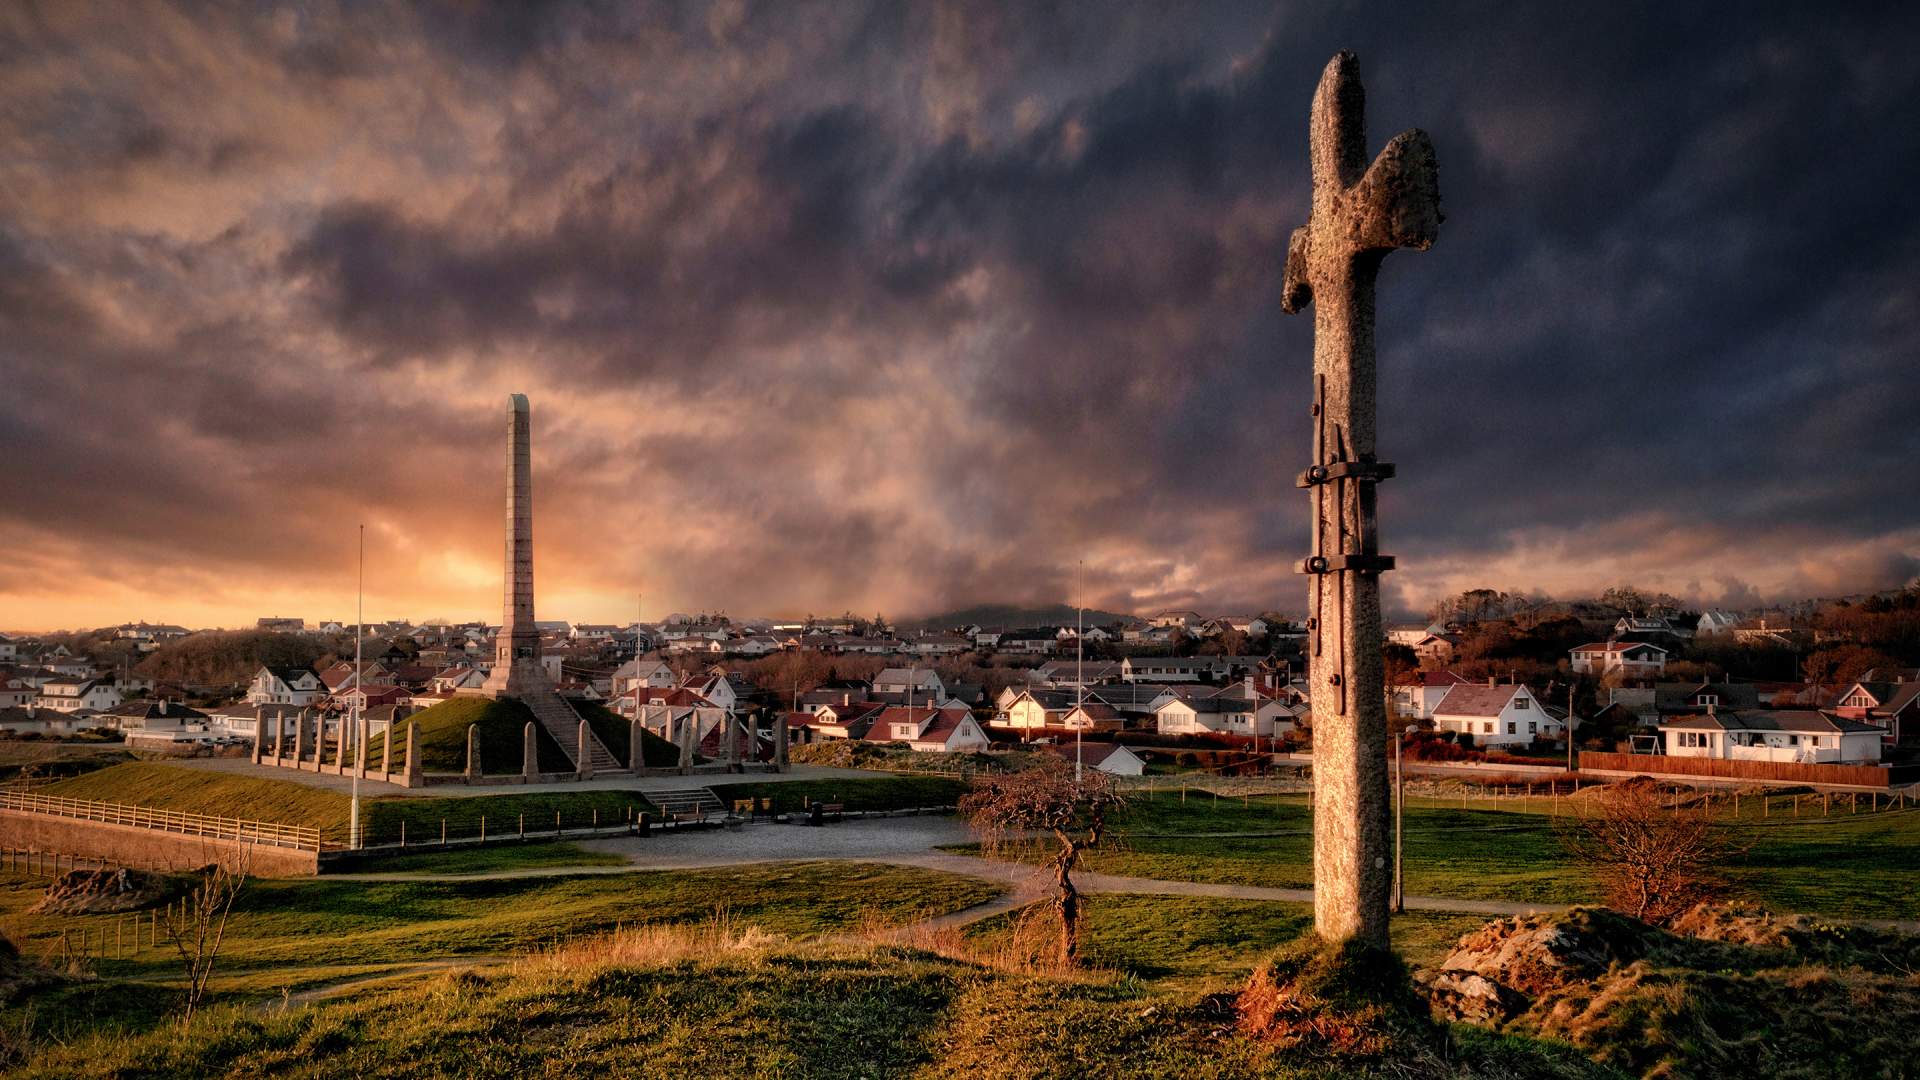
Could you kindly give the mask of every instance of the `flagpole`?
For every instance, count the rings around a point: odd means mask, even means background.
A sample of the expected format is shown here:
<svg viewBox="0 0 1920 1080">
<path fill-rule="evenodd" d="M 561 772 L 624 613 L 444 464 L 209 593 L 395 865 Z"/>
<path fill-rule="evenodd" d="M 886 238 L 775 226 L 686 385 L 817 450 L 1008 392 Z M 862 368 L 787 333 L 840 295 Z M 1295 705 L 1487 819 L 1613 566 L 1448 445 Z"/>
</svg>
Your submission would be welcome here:
<svg viewBox="0 0 1920 1080">
<path fill-rule="evenodd" d="M 1076 681 L 1078 685 L 1078 710 L 1082 717 L 1075 729 L 1076 736 L 1075 773 L 1076 784 L 1083 781 L 1082 732 L 1088 720 L 1085 710 L 1084 651 L 1084 559 L 1078 563 L 1077 603 L 1076 646 Z"/>
<path fill-rule="evenodd" d="M 360 781 L 361 765 L 364 760 L 364 746 L 358 744 L 360 719 L 363 714 L 365 697 L 363 678 L 364 607 L 364 523 L 358 526 L 359 538 L 359 566 L 356 609 L 356 637 L 354 686 L 355 694 L 351 722 L 356 742 L 356 758 L 351 787 L 349 848 L 356 851 L 361 847 L 360 808 Z M 386 737 L 392 740 L 391 724 Z"/>
</svg>

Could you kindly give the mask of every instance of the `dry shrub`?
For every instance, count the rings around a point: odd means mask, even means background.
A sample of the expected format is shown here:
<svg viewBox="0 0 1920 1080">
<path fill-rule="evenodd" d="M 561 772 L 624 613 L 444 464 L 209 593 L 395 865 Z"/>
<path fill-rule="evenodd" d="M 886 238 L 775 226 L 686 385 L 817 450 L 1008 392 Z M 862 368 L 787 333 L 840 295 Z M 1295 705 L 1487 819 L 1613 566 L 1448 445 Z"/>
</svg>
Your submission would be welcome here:
<svg viewBox="0 0 1920 1080">
<path fill-rule="evenodd" d="M 1610 906 L 1649 923 L 1665 924 L 1710 897 L 1721 887 L 1717 869 L 1741 850 L 1738 838 L 1719 819 L 1711 800 L 1673 796 L 1658 784 L 1644 777 L 1602 788 L 1585 816 L 1565 822 L 1560 837 L 1571 855 L 1594 868 Z"/>
</svg>

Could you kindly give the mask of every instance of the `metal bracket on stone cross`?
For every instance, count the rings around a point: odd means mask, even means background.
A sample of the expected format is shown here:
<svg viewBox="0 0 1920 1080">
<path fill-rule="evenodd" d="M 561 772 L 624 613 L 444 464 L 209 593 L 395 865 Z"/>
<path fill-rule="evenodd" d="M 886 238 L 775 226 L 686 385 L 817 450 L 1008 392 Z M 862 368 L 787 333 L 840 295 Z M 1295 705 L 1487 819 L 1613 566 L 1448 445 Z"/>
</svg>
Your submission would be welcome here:
<svg viewBox="0 0 1920 1080">
<path fill-rule="evenodd" d="M 1312 556 L 1302 561 L 1298 573 L 1320 575 L 1344 571 L 1375 574 L 1395 569 L 1395 557 L 1390 555 L 1354 553 L 1341 553 L 1327 556 Z"/>
<path fill-rule="evenodd" d="M 1311 466 L 1296 478 L 1296 487 L 1306 489 L 1316 485 L 1342 479 L 1373 483 L 1393 478 L 1396 472 L 1394 464 L 1383 462 L 1359 461 L 1340 461 L 1322 465 Z"/>
</svg>

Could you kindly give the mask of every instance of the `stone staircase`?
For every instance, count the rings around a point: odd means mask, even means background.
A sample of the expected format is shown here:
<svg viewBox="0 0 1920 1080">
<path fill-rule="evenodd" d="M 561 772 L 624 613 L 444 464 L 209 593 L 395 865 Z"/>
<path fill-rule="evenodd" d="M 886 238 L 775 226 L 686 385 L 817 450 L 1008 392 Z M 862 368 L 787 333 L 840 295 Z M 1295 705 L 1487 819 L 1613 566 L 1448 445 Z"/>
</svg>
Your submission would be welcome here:
<svg viewBox="0 0 1920 1080">
<path fill-rule="evenodd" d="M 644 796 L 657 807 L 667 819 L 671 819 L 683 815 L 696 815 L 704 819 L 716 819 L 725 817 L 728 812 L 727 806 L 707 787 L 693 788 L 647 791 Z"/>
<path fill-rule="evenodd" d="M 522 699 L 537 720 L 558 744 L 577 770 L 578 726 L 582 719 L 572 705 L 550 688 L 543 687 L 523 694 Z M 592 768 L 597 772 L 625 770 L 626 766 L 607 749 L 590 727 L 588 733 L 588 752 Z"/>
</svg>

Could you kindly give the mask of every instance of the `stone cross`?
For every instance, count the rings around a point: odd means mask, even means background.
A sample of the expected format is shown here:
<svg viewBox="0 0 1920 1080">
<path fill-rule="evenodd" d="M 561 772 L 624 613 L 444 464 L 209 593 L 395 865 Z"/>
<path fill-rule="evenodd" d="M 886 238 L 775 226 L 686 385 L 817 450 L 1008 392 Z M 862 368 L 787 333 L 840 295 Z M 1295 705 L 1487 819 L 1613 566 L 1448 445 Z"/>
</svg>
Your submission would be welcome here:
<svg viewBox="0 0 1920 1080">
<path fill-rule="evenodd" d="M 1417 129 L 1398 134 L 1367 164 L 1363 90 L 1354 54 L 1342 52 L 1329 61 L 1313 98 L 1310 122 L 1312 205 L 1309 222 L 1291 235 L 1281 305 L 1289 313 L 1315 306 L 1313 462 L 1297 481 L 1314 500 L 1312 552 L 1301 568 L 1309 577 L 1310 688 L 1314 739 L 1315 919 L 1317 932 L 1330 942 L 1354 937 L 1386 947 L 1390 890 L 1389 799 L 1385 762 L 1386 726 L 1379 574 L 1393 567 L 1393 558 L 1378 553 L 1374 484 L 1393 475 L 1393 467 L 1375 458 L 1375 286 L 1380 263 L 1396 247 L 1430 248 L 1441 217 L 1434 150 L 1427 135 Z"/>
<path fill-rule="evenodd" d="M 531 778 L 539 773 L 537 734 L 534 721 L 527 721 L 523 728 L 523 777 Z"/>
</svg>

